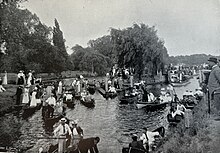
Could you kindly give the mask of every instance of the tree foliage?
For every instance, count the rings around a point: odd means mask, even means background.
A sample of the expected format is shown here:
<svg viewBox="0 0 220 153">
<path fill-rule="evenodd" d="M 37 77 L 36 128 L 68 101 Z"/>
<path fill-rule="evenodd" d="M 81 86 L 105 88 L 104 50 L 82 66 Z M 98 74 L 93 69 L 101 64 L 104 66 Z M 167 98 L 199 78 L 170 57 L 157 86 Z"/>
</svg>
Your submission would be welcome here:
<svg viewBox="0 0 220 153">
<path fill-rule="evenodd" d="M 164 68 L 163 67 L 166 62 L 166 58 L 168 57 L 167 50 L 164 45 L 164 42 L 158 38 L 157 33 L 157 32 L 154 27 L 150 27 L 144 24 L 134 24 L 133 26 L 122 30 L 118 29 L 111 29 L 111 36 L 115 46 L 115 54 L 117 54 L 119 67 L 131 67 L 135 68 L 136 72 L 136 73 L 139 77 L 140 78 L 143 73 L 152 76 L 156 75 L 158 70 L 159 71 Z"/>
<path fill-rule="evenodd" d="M 99 75 L 103 75 L 107 72 L 109 71 L 109 63 L 111 62 L 110 58 L 102 54 L 90 47 L 85 48 L 81 47 L 83 46 L 77 45 L 72 48 L 73 52 L 71 55 L 71 61 L 72 61 L 74 65 L 74 69 L 76 70 L 92 72 L 96 73 Z"/>
<path fill-rule="evenodd" d="M 37 15 L 32 13 L 26 9 L 19 9 L 18 2 L 14 2 L 1 4 L 1 13 L 0 17 L 1 21 L 0 36 L 0 44 L 6 43 L 5 44 L 6 49 L 5 53 L 1 53 L 0 60 L 1 64 L 0 66 L 0 70 L 6 70 L 10 72 L 16 72 L 21 69 L 24 70 L 28 70 L 33 69 L 38 72 L 55 72 L 57 73 L 67 69 L 67 67 L 71 68 L 69 61 L 69 57 L 66 51 L 62 31 L 61 31 L 57 20 L 55 20 L 55 25 L 54 29 L 48 27 L 41 22 Z M 52 38 L 53 33 L 53 40 Z"/>
<path fill-rule="evenodd" d="M 194 55 L 189 55 L 171 56 L 169 58 L 169 63 L 171 63 L 175 65 L 181 63 L 191 66 L 196 65 L 200 65 L 206 63 L 209 58 L 210 57 L 213 55 L 199 54 L 192 54 Z M 216 58 L 220 58 L 219 56 Z"/>
</svg>

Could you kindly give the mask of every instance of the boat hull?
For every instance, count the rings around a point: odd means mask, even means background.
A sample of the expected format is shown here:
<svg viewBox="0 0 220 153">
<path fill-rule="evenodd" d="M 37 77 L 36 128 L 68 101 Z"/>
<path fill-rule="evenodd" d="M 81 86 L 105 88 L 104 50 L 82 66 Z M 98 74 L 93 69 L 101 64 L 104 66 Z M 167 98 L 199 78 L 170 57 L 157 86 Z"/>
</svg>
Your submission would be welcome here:
<svg viewBox="0 0 220 153">
<path fill-rule="evenodd" d="M 162 109 L 166 107 L 168 103 L 167 102 L 161 103 L 156 103 L 142 102 L 136 102 L 136 106 L 138 109 L 145 108 L 149 110 L 153 110 Z"/>
<path fill-rule="evenodd" d="M 95 107 L 95 102 L 93 98 L 91 101 L 85 101 L 81 99 L 80 101 L 81 103 L 82 104 L 87 107 L 91 108 Z"/>
</svg>

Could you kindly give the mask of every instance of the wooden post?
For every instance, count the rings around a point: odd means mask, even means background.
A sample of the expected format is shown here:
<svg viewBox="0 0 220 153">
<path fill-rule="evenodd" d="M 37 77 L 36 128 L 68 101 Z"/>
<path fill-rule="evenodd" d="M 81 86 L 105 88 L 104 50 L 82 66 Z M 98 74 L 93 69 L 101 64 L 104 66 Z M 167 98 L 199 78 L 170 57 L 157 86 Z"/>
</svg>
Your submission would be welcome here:
<svg viewBox="0 0 220 153">
<path fill-rule="evenodd" d="M 133 87 L 133 75 L 131 75 L 130 78 L 130 87 Z"/>
<path fill-rule="evenodd" d="M 105 90 L 107 93 L 108 89 L 108 77 L 106 75 L 105 80 Z"/>
</svg>

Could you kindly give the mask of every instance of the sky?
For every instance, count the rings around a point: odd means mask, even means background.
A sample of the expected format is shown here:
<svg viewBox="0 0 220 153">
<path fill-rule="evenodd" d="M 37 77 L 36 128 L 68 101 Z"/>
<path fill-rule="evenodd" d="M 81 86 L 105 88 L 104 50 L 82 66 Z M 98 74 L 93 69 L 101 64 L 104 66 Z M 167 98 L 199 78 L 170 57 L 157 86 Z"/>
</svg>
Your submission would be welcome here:
<svg viewBox="0 0 220 153">
<path fill-rule="evenodd" d="M 109 34 L 110 28 L 123 29 L 131 26 L 135 23 L 143 23 L 150 26 L 155 26 L 158 31 L 159 38 L 165 41 L 165 45 L 169 55 L 187 55 L 205 53 L 205 54 L 220 55 L 220 0 L 27 0 L 29 1 L 22 4 L 22 5 L 33 13 L 36 13 L 40 20 L 48 26 L 53 26 L 55 17 L 57 19 L 63 32 L 66 43 L 69 49 L 77 44 L 86 47 L 89 40 L 93 40 Z"/>
</svg>

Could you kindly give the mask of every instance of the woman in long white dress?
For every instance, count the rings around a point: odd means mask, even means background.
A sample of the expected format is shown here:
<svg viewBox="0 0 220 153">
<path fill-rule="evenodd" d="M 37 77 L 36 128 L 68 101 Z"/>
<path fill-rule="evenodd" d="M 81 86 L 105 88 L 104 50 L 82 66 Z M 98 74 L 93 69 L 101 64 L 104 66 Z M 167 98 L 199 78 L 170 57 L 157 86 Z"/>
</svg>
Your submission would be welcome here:
<svg viewBox="0 0 220 153">
<path fill-rule="evenodd" d="M 29 102 L 29 86 L 26 86 L 23 91 L 23 95 L 22 98 L 23 96 L 22 100 L 22 104 L 28 104 Z"/>
<path fill-rule="evenodd" d="M 5 85 L 7 85 L 7 73 L 6 70 L 4 75 L 2 84 Z"/>
<path fill-rule="evenodd" d="M 36 97 L 37 91 L 35 88 L 32 93 L 30 105 L 30 107 L 36 107 L 37 105 L 37 101 Z"/>
<path fill-rule="evenodd" d="M 62 81 L 59 81 L 58 88 L 58 92 L 57 90 L 59 96 L 60 95 L 62 94 Z"/>
<path fill-rule="evenodd" d="M 27 85 L 31 85 L 32 75 L 31 71 L 30 73 L 29 71 L 27 81 Z"/>
</svg>

